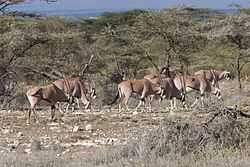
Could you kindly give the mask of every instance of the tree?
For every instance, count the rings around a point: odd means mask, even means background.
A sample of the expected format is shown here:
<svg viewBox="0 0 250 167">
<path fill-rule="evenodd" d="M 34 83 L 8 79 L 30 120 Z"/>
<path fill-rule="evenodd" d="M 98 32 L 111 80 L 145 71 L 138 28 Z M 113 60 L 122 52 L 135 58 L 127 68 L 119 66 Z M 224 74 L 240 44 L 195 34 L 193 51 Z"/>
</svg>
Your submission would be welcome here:
<svg viewBox="0 0 250 167">
<path fill-rule="evenodd" d="M 249 63 L 250 63 L 250 54 L 249 50 L 250 46 L 250 26 L 249 24 L 250 20 L 250 16 L 243 14 L 238 14 L 236 15 L 226 16 L 226 18 L 220 19 L 222 20 L 216 19 L 212 22 L 208 22 L 207 25 L 210 25 L 205 29 L 210 29 L 207 33 L 208 38 L 212 40 L 219 40 L 225 45 L 227 45 L 235 50 L 236 50 L 236 53 L 233 57 L 231 62 L 229 62 L 232 66 L 236 74 L 237 79 L 238 83 L 238 88 L 242 90 L 241 75 L 242 71 L 245 66 Z"/>
<path fill-rule="evenodd" d="M 197 23 L 191 19 L 189 13 L 182 13 L 184 9 L 172 9 L 159 12 L 149 12 L 141 15 L 136 19 L 138 20 L 134 27 L 128 30 L 132 33 L 131 37 L 137 38 L 134 43 L 141 46 L 140 48 L 144 49 L 144 52 L 148 54 L 149 52 L 155 52 L 150 55 L 158 58 L 158 62 L 155 63 L 160 65 L 175 66 L 179 66 L 182 72 L 186 66 L 186 72 L 190 63 L 189 58 L 192 54 L 201 48 L 202 40 L 204 40 L 201 36 L 196 29 Z"/>
</svg>

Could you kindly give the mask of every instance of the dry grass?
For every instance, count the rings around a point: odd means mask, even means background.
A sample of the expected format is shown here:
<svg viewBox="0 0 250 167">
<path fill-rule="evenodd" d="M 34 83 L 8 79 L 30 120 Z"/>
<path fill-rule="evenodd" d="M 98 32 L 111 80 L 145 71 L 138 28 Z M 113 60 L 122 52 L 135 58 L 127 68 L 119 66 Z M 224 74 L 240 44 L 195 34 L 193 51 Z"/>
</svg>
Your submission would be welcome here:
<svg viewBox="0 0 250 167">
<path fill-rule="evenodd" d="M 222 150 L 215 150 L 213 151 L 209 150 L 203 154 L 190 154 L 183 156 L 179 154 L 168 154 L 162 157 L 153 158 L 149 159 L 129 159 L 125 158 L 117 160 L 110 161 L 109 153 L 108 152 L 97 154 L 90 159 L 86 159 L 86 157 L 58 157 L 52 152 L 42 152 L 30 155 L 21 155 L 13 153 L 11 154 L 2 154 L 0 160 L 0 166 L 3 167 L 83 167 L 81 166 L 88 167 L 96 166 L 103 167 L 117 167 L 122 166 L 137 167 L 148 167 L 146 166 L 155 167 L 215 167 L 213 166 L 222 167 L 248 167 L 250 164 L 250 158 L 249 153 L 247 149 L 241 150 L 224 149 Z M 100 156 L 104 160 L 100 162 Z"/>
<path fill-rule="evenodd" d="M 222 114 L 206 124 L 200 122 L 199 119 L 186 121 L 177 118 L 164 120 L 159 128 L 140 134 L 140 139 L 136 140 L 125 146 L 111 150 L 91 159 L 90 161 L 95 162 L 95 166 L 104 164 L 108 165 L 120 162 L 122 166 L 127 163 L 131 165 L 140 166 L 210 166 L 210 164 L 216 164 L 219 166 L 224 166 L 228 159 L 233 162 L 228 166 L 238 166 L 242 164 L 242 166 L 247 166 L 249 157 L 246 152 L 241 152 L 242 148 L 244 150 L 249 144 L 249 135 L 250 130 L 248 120 L 239 120 L 235 117 L 234 112 L 230 113 L 226 113 L 225 111 L 221 111 Z M 241 160 L 232 160 L 236 156 Z M 238 157 L 244 157 L 243 159 Z"/>
</svg>

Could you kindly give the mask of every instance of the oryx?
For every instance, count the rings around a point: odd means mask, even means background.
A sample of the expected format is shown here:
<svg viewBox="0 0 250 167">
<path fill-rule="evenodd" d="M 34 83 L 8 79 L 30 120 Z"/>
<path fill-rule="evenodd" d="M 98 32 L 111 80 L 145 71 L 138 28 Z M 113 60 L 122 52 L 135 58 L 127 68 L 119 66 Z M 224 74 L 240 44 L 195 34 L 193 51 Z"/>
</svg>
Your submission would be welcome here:
<svg viewBox="0 0 250 167">
<path fill-rule="evenodd" d="M 206 79 L 211 82 L 212 85 L 215 89 L 214 94 L 221 94 L 221 90 L 219 86 L 219 81 L 224 80 L 222 79 L 230 80 L 232 77 L 230 72 L 229 71 L 221 70 L 209 69 L 211 70 L 200 70 L 194 73 L 195 75 L 199 75 L 204 74 Z"/>
<path fill-rule="evenodd" d="M 162 89 L 162 93 L 160 96 L 160 101 L 165 98 L 170 99 L 171 109 L 176 108 L 176 101 L 174 100 L 173 102 L 173 99 L 178 99 L 182 101 L 183 104 L 186 108 L 185 99 L 185 94 L 184 94 L 179 90 L 177 88 L 174 83 L 173 78 L 174 78 L 176 74 L 173 72 L 171 70 L 170 72 L 168 67 L 163 67 L 160 72 L 159 74 L 149 74 L 145 76 L 144 77 L 144 78 L 149 80 L 151 83 L 156 84 L 160 84 Z M 152 95 L 151 100 L 156 96 L 157 95 Z"/>
<path fill-rule="evenodd" d="M 30 104 L 30 108 L 28 112 L 27 123 L 28 125 L 30 122 L 31 113 L 33 112 L 35 116 L 35 118 L 38 122 L 38 119 L 35 110 L 36 105 L 41 101 L 44 101 L 51 106 L 51 120 L 54 120 L 55 116 L 55 104 L 58 102 L 70 102 L 67 94 L 60 89 L 54 84 L 53 83 L 48 85 L 42 86 L 37 86 L 30 89 L 26 92 L 26 95 Z"/>
<path fill-rule="evenodd" d="M 209 69 L 211 70 L 200 70 L 194 73 L 196 75 L 198 75 L 205 74 L 205 78 L 212 83 L 212 86 L 215 87 L 216 90 L 214 91 L 220 91 L 219 82 L 220 81 L 224 79 L 229 80 L 232 78 L 231 73 L 229 71 L 221 70 Z"/>
<path fill-rule="evenodd" d="M 162 99 L 170 99 L 171 108 L 171 112 L 175 107 L 176 109 L 176 102 L 175 98 L 176 99 L 180 100 L 185 108 L 186 108 L 185 99 L 185 94 L 176 87 L 173 79 L 168 77 L 169 78 L 162 78 L 161 81 L 161 86 L 162 90 L 163 90 L 161 95 Z M 173 100 L 174 98 L 174 102 Z"/>
<path fill-rule="evenodd" d="M 177 88 L 186 94 L 194 90 L 198 91 L 200 92 L 201 100 L 202 104 L 203 104 L 205 92 L 213 94 L 219 99 L 221 99 L 221 95 L 219 87 L 217 87 L 217 84 L 214 84 L 215 88 L 215 92 L 212 92 L 212 82 L 216 83 L 218 81 L 214 80 L 211 82 L 207 79 L 206 78 L 205 73 L 200 73 L 202 74 L 192 75 L 176 75 L 175 79 L 174 77 L 174 82 Z M 191 105 L 193 106 L 198 102 L 198 98 L 196 98 L 196 101 Z"/>
<path fill-rule="evenodd" d="M 79 98 L 80 99 L 85 107 L 85 109 L 88 109 L 90 105 L 90 100 L 96 98 L 96 92 L 94 87 L 92 87 L 88 81 L 84 80 L 79 77 L 65 77 L 64 79 L 60 79 L 53 82 L 58 88 L 64 92 L 64 93 L 69 95 L 72 102 L 75 100 L 77 101 L 78 108 L 80 108 L 79 102 Z M 69 103 L 66 110 L 68 110 L 70 103 Z M 89 94 L 89 98 L 88 96 Z M 92 99 L 89 99 L 90 98 Z"/>
<path fill-rule="evenodd" d="M 174 78 L 176 76 L 175 72 L 171 71 L 170 71 L 168 67 L 163 67 L 160 71 L 159 73 L 155 73 L 149 74 L 144 76 L 144 78 L 149 80 L 151 83 L 156 84 L 160 84 L 161 80 L 161 79 L 168 78 Z"/>
<path fill-rule="evenodd" d="M 200 70 L 194 73 L 196 75 L 205 73 L 205 75 L 206 79 L 210 81 L 210 82 L 224 80 L 222 79 L 230 80 L 232 77 L 230 72 L 225 70 L 219 70 L 212 69 L 208 70 Z"/>
<path fill-rule="evenodd" d="M 138 79 L 122 80 L 122 75 L 121 78 L 116 80 L 120 81 L 120 83 L 118 85 L 118 90 L 117 94 L 115 98 L 109 105 L 111 105 L 115 103 L 118 99 L 120 99 L 119 106 L 119 112 L 121 108 L 122 110 L 122 105 L 125 105 L 128 111 L 128 107 L 127 105 L 130 97 L 135 95 L 140 96 L 140 102 L 137 106 L 136 109 L 138 109 L 143 103 L 145 106 L 145 100 L 149 95 L 156 94 L 161 94 L 161 89 L 160 85 L 152 84 L 149 80 L 145 79 Z"/>
</svg>

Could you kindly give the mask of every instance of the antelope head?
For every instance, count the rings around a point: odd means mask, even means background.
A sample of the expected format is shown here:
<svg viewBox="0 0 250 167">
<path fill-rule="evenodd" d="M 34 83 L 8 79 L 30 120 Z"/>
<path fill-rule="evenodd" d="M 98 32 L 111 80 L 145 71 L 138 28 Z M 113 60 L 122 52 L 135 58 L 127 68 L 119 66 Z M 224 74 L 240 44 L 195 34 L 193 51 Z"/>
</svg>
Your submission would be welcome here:
<svg viewBox="0 0 250 167">
<path fill-rule="evenodd" d="M 120 82 L 124 81 L 125 77 L 126 76 L 122 73 L 123 74 L 119 73 L 113 73 L 110 78 L 110 80 L 114 82 L 119 84 Z"/>
<path fill-rule="evenodd" d="M 96 99 L 96 97 L 97 97 L 95 88 L 91 88 L 91 90 L 90 95 L 91 99 Z"/>
<path fill-rule="evenodd" d="M 227 71 L 224 71 L 223 73 L 223 77 L 227 80 L 233 79 L 232 78 L 231 73 Z"/>
</svg>

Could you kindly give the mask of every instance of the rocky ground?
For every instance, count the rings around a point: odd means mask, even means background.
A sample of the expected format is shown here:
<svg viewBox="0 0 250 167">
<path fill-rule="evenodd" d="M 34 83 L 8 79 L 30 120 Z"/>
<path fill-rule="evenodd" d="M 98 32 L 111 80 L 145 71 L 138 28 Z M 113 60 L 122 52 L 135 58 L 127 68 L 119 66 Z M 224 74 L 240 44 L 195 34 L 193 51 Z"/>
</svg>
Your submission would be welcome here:
<svg viewBox="0 0 250 167">
<path fill-rule="evenodd" d="M 45 110 L 38 111 L 39 119 L 39 123 L 37 123 L 33 120 L 30 125 L 26 125 L 25 111 L 9 111 L 2 110 L 0 116 L 0 122 L 1 126 L 0 135 L 0 153 L 14 152 L 22 154 L 28 154 L 42 150 L 52 150 L 58 153 L 58 156 L 69 155 L 89 154 L 100 148 L 112 146 L 117 146 L 126 144 L 129 140 L 137 138 L 140 133 L 147 129 L 152 129 L 156 127 L 160 124 L 161 120 L 165 118 L 168 113 L 141 113 L 137 112 L 129 113 L 124 112 L 119 114 L 117 111 L 107 112 L 82 112 L 78 111 L 73 113 L 67 113 L 62 116 L 61 114 L 57 113 L 58 120 L 55 122 L 49 122 L 50 115 L 49 110 L 43 109 Z"/>
</svg>

